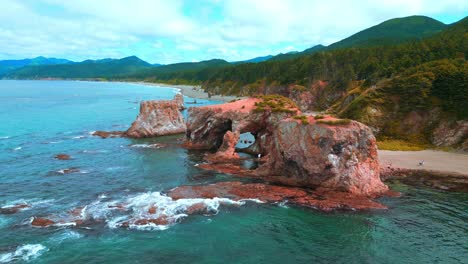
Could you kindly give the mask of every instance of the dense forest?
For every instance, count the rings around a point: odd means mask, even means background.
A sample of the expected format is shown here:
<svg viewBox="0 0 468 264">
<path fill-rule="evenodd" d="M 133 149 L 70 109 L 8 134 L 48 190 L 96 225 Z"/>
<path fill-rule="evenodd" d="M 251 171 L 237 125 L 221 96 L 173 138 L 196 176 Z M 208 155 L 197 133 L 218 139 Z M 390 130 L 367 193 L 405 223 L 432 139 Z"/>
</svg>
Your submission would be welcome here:
<svg viewBox="0 0 468 264">
<path fill-rule="evenodd" d="M 101 78 L 107 80 L 142 81 L 200 85 L 205 91 L 214 94 L 246 96 L 260 94 L 281 94 L 289 97 L 297 102 L 303 110 L 327 111 L 336 115 L 361 121 L 371 126 L 379 137 L 398 138 L 422 142 L 433 142 L 433 133 L 442 119 L 450 121 L 449 128 L 458 125 L 457 120 L 466 120 L 468 116 L 468 66 L 466 59 L 468 48 L 468 17 L 448 26 L 427 17 L 415 16 L 405 18 L 393 19 L 357 33 L 327 47 L 318 45 L 301 52 L 268 56 L 258 60 L 231 63 L 219 59 L 192 63 L 181 63 L 156 67 L 134 58 L 123 61 L 58 65 L 28 66 L 12 72 L 5 77 L 14 79 L 55 78 Z"/>
</svg>

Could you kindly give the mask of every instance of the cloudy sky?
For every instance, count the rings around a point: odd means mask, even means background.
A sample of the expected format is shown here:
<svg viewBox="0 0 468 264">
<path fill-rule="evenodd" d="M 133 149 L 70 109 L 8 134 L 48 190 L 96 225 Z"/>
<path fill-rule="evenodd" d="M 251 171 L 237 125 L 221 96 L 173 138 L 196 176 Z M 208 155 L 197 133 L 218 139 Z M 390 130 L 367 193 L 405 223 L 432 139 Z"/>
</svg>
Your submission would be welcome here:
<svg viewBox="0 0 468 264">
<path fill-rule="evenodd" d="M 433 17 L 445 23 L 453 23 L 468 14 L 468 0 L 348 0 L 143 0 L 0 0 L 0 59 L 15 59 L 40 56 L 57 57 L 74 60 L 95 59 L 108 57 L 117 58 L 134 55 L 153 63 L 171 63 L 185 61 L 197 61 L 215 58 L 221 58 L 231 61 L 242 60 L 265 55 L 304 49 L 319 44 L 327 45 L 346 37 L 358 31 L 392 18 L 418 14 Z"/>
</svg>

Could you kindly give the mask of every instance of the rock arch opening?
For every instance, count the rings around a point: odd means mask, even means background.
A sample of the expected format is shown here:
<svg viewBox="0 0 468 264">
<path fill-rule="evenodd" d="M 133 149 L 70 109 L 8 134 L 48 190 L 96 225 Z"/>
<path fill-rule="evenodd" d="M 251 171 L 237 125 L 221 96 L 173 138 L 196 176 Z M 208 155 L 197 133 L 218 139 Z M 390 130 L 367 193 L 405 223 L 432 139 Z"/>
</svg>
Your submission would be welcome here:
<svg viewBox="0 0 468 264">
<path fill-rule="evenodd" d="M 244 149 L 248 148 L 254 144 L 256 140 L 255 141 L 255 136 L 250 132 L 246 132 L 239 135 L 239 139 L 236 145 L 236 147 L 237 151 L 241 151 Z"/>
</svg>

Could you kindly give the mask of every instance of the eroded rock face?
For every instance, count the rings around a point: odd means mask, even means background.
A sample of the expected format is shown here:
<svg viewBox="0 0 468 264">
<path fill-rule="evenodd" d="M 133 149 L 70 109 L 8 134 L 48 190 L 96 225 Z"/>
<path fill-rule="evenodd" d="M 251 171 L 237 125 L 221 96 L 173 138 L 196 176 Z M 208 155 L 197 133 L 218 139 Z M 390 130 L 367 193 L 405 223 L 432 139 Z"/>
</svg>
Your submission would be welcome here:
<svg viewBox="0 0 468 264">
<path fill-rule="evenodd" d="M 183 109 L 183 99 L 182 95 L 176 95 L 174 100 L 155 101 L 145 101 L 141 102 L 139 115 L 125 134 L 129 137 L 138 138 L 160 136 L 184 133 L 186 129 L 186 126 L 180 111 Z"/>
<path fill-rule="evenodd" d="M 434 145 L 439 146 L 453 146 L 457 147 L 461 150 L 468 151 L 468 121 L 454 121 L 450 122 L 450 121 L 443 120 L 433 132 L 432 141 Z"/>
<path fill-rule="evenodd" d="M 290 118 L 279 122 L 273 134 L 266 164 L 261 166 L 258 173 L 267 177 L 272 181 L 287 184 L 301 186 L 320 187 L 360 194 L 370 194 L 383 192 L 388 189 L 381 181 L 379 177 L 379 163 L 377 157 L 376 141 L 370 129 L 361 123 L 353 121 L 345 125 L 336 125 L 322 124 L 309 120 L 310 124 L 305 125 Z"/>
<path fill-rule="evenodd" d="M 249 176 L 262 178 L 267 181 L 296 186 L 316 188 L 325 188 L 360 195 L 371 195 L 387 191 L 388 187 L 382 183 L 379 177 L 379 163 L 377 157 L 376 141 L 369 127 L 355 121 L 340 122 L 330 117 L 317 121 L 311 116 L 306 116 L 304 122 L 290 117 L 301 114 L 297 109 L 293 112 L 269 111 L 255 111 L 256 105 L 261 99 L 251 98 L 221 105 L 190 108 L 187 123 L 187 146 L 192 148 L 218 150 L 215 154 L 209 155 L 207 160 L 213 163 L 231 162 L 238 156 L 233 149 L 241 133 L 251 132 L 257 141 L 246 151 L 255 154 L 260 154 L 263 163 L 254 171 L 246 172 Z"/>
</svg>

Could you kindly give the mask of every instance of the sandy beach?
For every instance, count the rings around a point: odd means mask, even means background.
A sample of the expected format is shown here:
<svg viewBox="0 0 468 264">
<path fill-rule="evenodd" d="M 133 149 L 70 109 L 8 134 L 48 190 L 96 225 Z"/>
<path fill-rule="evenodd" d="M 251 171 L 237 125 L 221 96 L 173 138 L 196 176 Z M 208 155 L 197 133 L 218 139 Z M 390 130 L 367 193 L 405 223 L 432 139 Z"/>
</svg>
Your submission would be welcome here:
<svg viewBox="0 0 468 264">
<path fill-rule="evenodd" d="M 430 150 L 416 151 L 395 151 L 379 150 L 379 159 L 382 166 L 390 166 L 394 168 L 412 169 L 419 170 L 426 170 L 451 173 L 455 173 L 465 175 L 468 177 L 468 153 L 456 153 Z M 424 160 L 424 165 L 420 166 L 419 163 Z"/>
<path fill-rule="evenodd" d="M 207 99 L 216 101 L 220 101 L 227 102 L 237 99 L 246 98 L 244 97 L 229 96 L 213 95 L 209 98 L 207 93 L 202 90 L 200 86 L 194 85 L 175 85 L 160 83 L 137 82 L 132 82 L 132 83 L 141 85 L 145 85 L 163 87 L 169 87 L 173 88 L 180 89 L 182 94 L 185 96 L 192 98 L 201 99 Z"/>
</svg>

